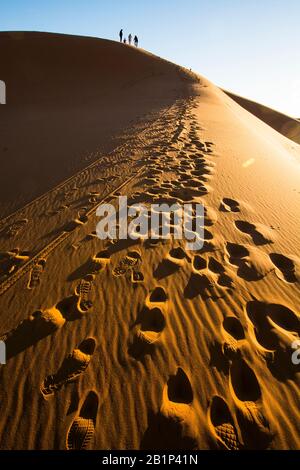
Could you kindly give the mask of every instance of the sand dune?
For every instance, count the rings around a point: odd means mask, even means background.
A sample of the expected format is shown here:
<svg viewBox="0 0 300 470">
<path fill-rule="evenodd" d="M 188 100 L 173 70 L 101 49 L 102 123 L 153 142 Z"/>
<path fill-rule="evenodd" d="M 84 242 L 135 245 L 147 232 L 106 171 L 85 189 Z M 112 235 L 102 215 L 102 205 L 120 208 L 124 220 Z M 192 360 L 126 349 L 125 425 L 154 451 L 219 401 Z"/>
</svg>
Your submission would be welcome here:
<svg viewBox="0 0 300 470">
<path fill-rule="evenodd" d="M 13 33 L 0 33 L 0 52 L 2 59 L 2 79 L 6 84 L 8 105 L 5 114 L 1 113 L 1 152 L 2 169 L 0 178 L 0 211 L 5 215 L 46 192 L 98 158 L 126 141 L 125 128 L 130 137 L 133 125 L 146 126 L 145 116 L 159 111 L 174 101 L 181 86 L 182 73 L 175 65 L 161 60 L 150 60 L 150 55 L 128 47 L 120 50 L 119 44 L 111 41 L 63 35 L 40 33 Z M 5 179 L 14 180 L 14 185 L 4 185 Z"/>
<path fill-rule="evenodd" d="M 245 110 L 209 81 L 143 51 L 109 41 L 38 33 L 1 33 L 0 44 L 8 88 L 17 91 L 1 109 L 3 144 L 7 147 L 1 173 L 1 236 L 0 279 L 1 325 L 0 334 L 7 346 L 7 364 L 0 366 L 1 449 L 299 449 L 299 364 L 292 362 L 293 344 L 299 337 L 300 252 L 299 227 L 299 164 L 300 148 Z M 99 240 L 96 235 L 96 209 L 103 200 L 117 206 L 119 194 L 128 196 L 128 203 L 200 202 L 204 204 L 204 247 L 197 251 L 188 250 L 186 240 Z M 19 161 L 23 171 L 15 171 Z"/>
<path fill-rule="evenodd" d="M 286 115 L 268 107 L 235 94 L 224 90 L 227 95 L 229 96 L 240 105 L 273 128 L 288 138 L 300 144 L 300 127 L 299 120 Z"/>
</svg>

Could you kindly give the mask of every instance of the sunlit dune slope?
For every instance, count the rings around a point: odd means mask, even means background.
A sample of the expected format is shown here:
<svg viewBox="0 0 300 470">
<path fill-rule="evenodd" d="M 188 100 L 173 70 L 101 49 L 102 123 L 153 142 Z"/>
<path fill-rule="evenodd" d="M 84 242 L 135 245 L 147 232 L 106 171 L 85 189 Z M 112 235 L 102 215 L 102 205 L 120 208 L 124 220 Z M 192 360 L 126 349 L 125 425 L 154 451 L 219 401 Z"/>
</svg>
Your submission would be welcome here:
<svg viewBox="0 0 300 470">
<path fill-rule="evenodd" d="M 285 136 L 294 141 L 300 144 L 300 124 L 299 119 L 296 119 L 282 113 L 266 106 L 248 99 L 227 91 L 225 91 L 228 95 L 240 105 L 263 121 Z"/>
</svg>

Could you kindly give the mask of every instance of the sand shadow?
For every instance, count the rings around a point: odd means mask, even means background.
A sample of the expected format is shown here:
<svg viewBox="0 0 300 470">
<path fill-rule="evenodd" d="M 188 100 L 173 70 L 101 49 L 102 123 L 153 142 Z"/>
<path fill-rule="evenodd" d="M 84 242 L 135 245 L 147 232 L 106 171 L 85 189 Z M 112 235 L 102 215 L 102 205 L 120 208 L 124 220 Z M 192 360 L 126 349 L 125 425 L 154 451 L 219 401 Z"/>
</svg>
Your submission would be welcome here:
<svg viewBox="0 0 300 470">
<path fill-rule="evenodd" d="M 154 277 L 158 280 L 160 280 L 177 272 L 180 268 L 181 267 L 177 264 L 168 259 L 164 259 L 153 272 Z"/>
<path fill-rule="evenodd" d="M 140 450 L 157 450 L 161 449 L 166 450 L 194 450 L 197 448 L 197 444 L 194 438 L 183 434 L 182 425 L 180 421 L 169 419 L 159 413 L 156 414 L 152 412 L 148 414 L 148 427 L 143 436 L 140 446 Z"/>
<path fill-rule="evenodd" d="M 217 342 L 213 342 L 215 343 L 210 344 L 209 348 L 210 354 L 210 360 L 209 365 L 210 367 L 214 367 L 219 371 L 223 373 L 227 376 L 229 372 L 229 368 L 230 364 L 229 359 L 224 355 L 221 344 Z"/>
<path fill-rule="evenodd" d="M 212 293 L 213 285 L 206 275 L 196 273 L 192 273 L 186 286 L 184 290 L 184 297 L 188 299 L 192 299 L 199 295 L 205 300 L 209 298 L 215 300 L 224 296 L 217 295 Z"/>
<path fill-rule="evenodd" d="M 44 320 L 40 311 L 36 311 L 28 318 L 23 321 L 13 330 L 4 335 L 4 339 L 6 346 L 6 358 L 8 360 L 52 334 L 58 329 L 57 325 L 49 321 L 44 321 Z"/>
</svg>

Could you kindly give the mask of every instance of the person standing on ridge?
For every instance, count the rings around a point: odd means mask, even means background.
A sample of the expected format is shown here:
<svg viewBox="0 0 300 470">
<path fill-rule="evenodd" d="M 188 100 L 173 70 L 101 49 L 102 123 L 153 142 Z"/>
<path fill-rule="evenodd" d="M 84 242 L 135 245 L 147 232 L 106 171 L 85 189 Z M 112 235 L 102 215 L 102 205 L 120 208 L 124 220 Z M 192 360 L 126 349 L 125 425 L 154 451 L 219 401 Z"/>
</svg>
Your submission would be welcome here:
<svg viewBox="0 0 300 470">
<path fill-rule="evenodd" d="M 134 43 L 135 47 L 138 47 L 138 38 L 136 34 L 134 38 Z"/>
<path fill-rule="evenodd" d="M 131 45 L 132 39 L 132 35 L 131 32 L 128 36 L 128 41 L 129 45 Z"/>
<path fill-rule="evenodd" d="M 126 44 L 126 38 L 124 38 L 123 41 L 124 44 Z"/>
<path fill-rule="evenodd" d="M 122 42 L 123 34 L 123 29 L 121 29 L 119 33 L 120 42 Z"/>
</svg>

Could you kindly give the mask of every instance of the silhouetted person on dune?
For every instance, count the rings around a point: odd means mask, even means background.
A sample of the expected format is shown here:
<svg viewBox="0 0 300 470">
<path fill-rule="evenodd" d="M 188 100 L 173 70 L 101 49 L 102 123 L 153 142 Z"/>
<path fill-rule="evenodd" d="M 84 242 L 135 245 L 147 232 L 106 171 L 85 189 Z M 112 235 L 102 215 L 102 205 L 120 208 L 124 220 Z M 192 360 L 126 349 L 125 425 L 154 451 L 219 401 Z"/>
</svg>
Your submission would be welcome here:
<svg viewBox="0 0 300 470">
<path fill-rule="evenodd" d="M 132 42 L 132 35 L 131 32 L 128 36 L 128 42 L 130 46 Z"/>
<path fill-rule="evenodd" d="M 123 34 L 123 29 L 121 29 L 119 33 L 120 42 L 122 42 Z"/>
<path fill-rule="evenodd" d="M 126 44 L 126 38 L 124 38 L 123 43 Z"/>
<path fill-rule="evenodd" d="M 138 39 L 137 35 L 135 35 L 134 40 L 134 44 L 137 48 L 138 46 Z"/>
</svg>

